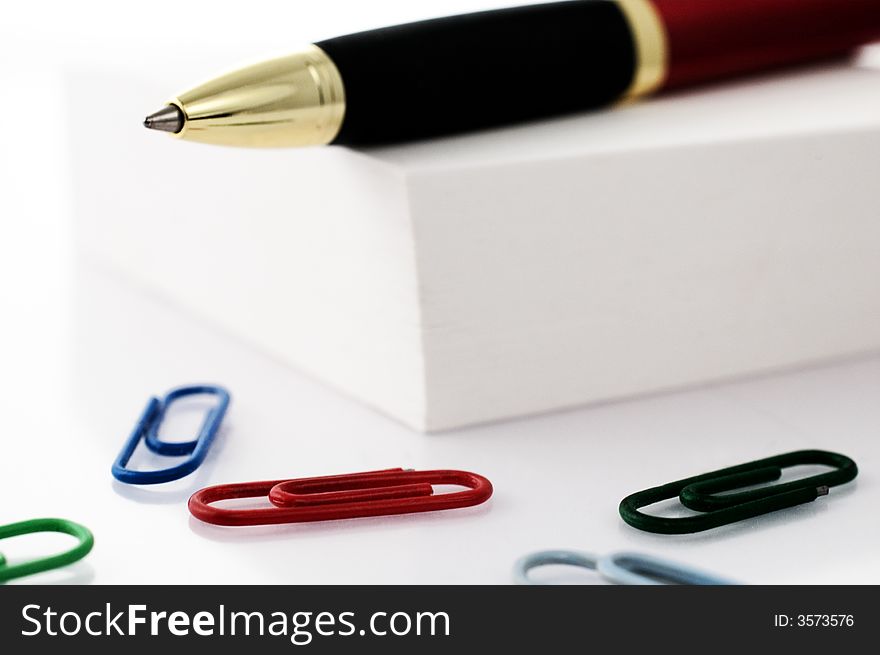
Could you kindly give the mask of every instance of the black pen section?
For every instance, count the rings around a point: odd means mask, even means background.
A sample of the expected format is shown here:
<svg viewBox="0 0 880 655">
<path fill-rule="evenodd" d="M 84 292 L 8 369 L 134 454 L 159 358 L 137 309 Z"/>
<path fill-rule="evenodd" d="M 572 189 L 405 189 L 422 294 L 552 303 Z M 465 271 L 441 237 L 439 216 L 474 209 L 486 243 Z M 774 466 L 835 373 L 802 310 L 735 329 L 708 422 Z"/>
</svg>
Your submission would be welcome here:
<svg viewBox="0 0 880 655">
<path fill-rule="evenodd" d="M 333 38 L 316 44 L 327 53 L 339 69 L 345 89 L 346 107 L 344 122 L 333 143 L 365 146 L 445 135 L 603 106 L 615 101 L 628 89 L 636 69 L 635 45 L 626 19 L 616 3 L 599 0 L 577 0 L 448 17 Z"/>
</svg>

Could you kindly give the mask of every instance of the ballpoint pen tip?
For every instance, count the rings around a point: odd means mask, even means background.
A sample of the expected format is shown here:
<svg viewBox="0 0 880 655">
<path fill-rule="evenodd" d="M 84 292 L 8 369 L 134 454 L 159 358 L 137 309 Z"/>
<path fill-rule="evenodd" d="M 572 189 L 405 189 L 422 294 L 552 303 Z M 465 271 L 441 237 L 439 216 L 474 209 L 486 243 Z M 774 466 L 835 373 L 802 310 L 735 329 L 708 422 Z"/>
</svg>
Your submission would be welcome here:
<svg viewBox="0 0 880 655">
<path fill-rule="evenodd" d="M 183 112 L 174 105 L 166 105 L 165 107 L 149 115 L 144 119 L 143 124 L 145 128 L 175 133 L 180 132 L 184 126 L 185 120 Z"/>
</svg>

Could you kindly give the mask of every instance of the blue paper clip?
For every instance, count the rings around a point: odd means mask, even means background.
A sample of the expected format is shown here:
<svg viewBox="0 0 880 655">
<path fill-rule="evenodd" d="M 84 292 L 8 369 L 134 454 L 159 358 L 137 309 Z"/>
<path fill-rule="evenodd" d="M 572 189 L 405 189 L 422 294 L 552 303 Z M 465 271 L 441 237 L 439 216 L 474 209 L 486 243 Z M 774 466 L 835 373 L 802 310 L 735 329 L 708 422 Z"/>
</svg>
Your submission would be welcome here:
<svg viewBox="0 0 880 655">
<path fill-rule="evenodd" d="M 634 585 L 653 585 L 668 584 L 691 585 L 733 585 L 737 583 L 687 566 L 643 554 L 621 552 L 602 557 L 597 563 L 597 569 L 604 579 L 617 584 Z"/>
<path fill-rule="evenodd" d="M 527 575 L 531 569 L 542 566 L 556 564 L 574 566 L 590 570 L 596 570 L 608 582 L 626 585 L 648 585 L 671 584 L 696 585 L 732 585 L 737 583 L 676 563 L 645 555 L 633 553 L 615 553 L 601 558 L 594 555 L 582 552 L 565 550 L 552 550 L 532 553 L 521 558 L 514 564 L 514 580 L 517 585 L 539 585 Z"/>
<path fill-rule="evenodd" d="M 130 484 L 156 484 L 172 481 L 188 475 L 200 466 L 215 438 L 230 401 L 230 394 L 222 387 L 214 385 L 194 385 L 172 389 L 161 400 L 156 397 L 151 398 L 111 469 L 113 476 L 119 481 Z M 161 441 L 158 434 L 160 426 L 169 407 L 177 400 L 184 396 L 208 394 L 217 396 L 217 402 L 207 413 L 195 440 L 180 442 Z M 150 450 L 157 454 L 165 456 L 189 456 L 186 460 L 175 466 L 160 470 L 136 471 L 128 469 L 127 465 L 142 438 Z"/>
</svg>

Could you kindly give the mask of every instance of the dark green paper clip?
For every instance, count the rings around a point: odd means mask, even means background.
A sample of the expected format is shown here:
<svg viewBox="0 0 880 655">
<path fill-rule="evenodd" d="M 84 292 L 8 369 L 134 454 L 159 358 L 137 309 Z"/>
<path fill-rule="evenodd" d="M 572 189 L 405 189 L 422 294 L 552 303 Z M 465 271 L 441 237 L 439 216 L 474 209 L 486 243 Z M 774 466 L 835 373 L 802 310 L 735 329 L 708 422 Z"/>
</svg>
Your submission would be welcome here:
<svg viewBox="0 0 880 655">
<path fill-rule="evenodd" d="M 625 522 L 639 530 L 664 534 L 683 534 L 699 532 L 816 500 L 820 496 L 827 495 L 830 487 L 847 483 L 856 477 L 858 470 L 853 460 L 841 454 L 818 450 L 802 450 L 774 456 L 684 479 L 638 492 L 624 498 L 619 505 L 619 512 Z M 779 480 L 784 468 L 799 465 L 827 465 L 835 470 L 795 481 L 722 495 L 717 494 L 749 486 Z M 666 518 L 642 513 L 639 508 L 676 497 L 686 507 L 702 514 L 681 518 Z"/>
</svg>

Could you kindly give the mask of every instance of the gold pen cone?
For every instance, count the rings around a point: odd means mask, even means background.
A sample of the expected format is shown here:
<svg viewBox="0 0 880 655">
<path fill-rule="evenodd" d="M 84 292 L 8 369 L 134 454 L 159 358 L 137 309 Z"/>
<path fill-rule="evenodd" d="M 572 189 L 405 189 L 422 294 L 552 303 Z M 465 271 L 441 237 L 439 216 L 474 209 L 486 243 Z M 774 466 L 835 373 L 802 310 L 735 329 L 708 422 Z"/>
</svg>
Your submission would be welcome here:
<svg viewBox="0 0 880 655">
<path fill-rule="evenodd" d="M 341 127 L 345 111 L 344 88 L 340 74 L 332 60 L 318 47 L 310 46 L 301 52 L 266 61 L 225 74 L 177 96 L 169 103 L 181 110 L 185 119 L 182 128 L 174 135 L 184 139 L 215 144 L 254 147 L 279 147 L 323 145 L 332 142 Z"/>
</svg>

